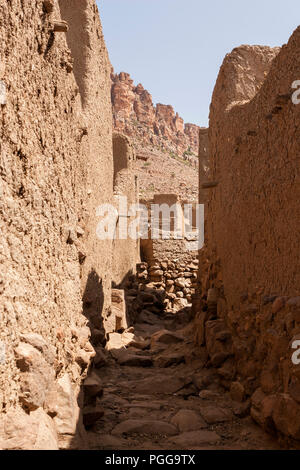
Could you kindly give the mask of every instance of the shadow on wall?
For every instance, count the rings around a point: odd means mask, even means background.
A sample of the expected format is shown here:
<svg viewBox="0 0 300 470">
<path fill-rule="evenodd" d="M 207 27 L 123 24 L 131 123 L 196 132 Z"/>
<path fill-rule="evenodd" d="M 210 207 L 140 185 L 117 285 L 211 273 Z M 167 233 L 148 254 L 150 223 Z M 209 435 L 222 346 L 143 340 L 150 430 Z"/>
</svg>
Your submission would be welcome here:
<svg viewBox="0 0 300 470">
<path fill-rule="evenodd" d="M 113 150 L 114 172 L 114 188 L 115 190 L 118 182 L 118 176 L 121 171 L 131 169 L 133 158 L 134 160 L 133 153 L 131 156 L 131 148 L 128 137 L 114 132 L 113 137 Z"/>
<path fill-rule="evenodd" d="M 113 333 L 117 332 L 121 333 L 134 323 L 135 318 L 129 315 L 132 307 L 127 296 L 124 296 L 123 309 L 118 310 L 118 301 L 114 302 L 114 291 L 112 291 L 112 297 L 111 316 L 106 319 L 105 326 L 103 316 L 104 294 L 101 278 L 94 269 L 89 274 L 82 299 L 83 305 L 82 313 L 88 320 L 88 326 L 91 331 L 90 343 L 94 348 L 93 358 L 89 355 L 89 360 L 81 362 L 82 376 L 85 377 L 81 383 L 80 390 L 77 396 L 77 403 L 79 407 L 76 429 L 69 444 L 69 449 L 80 450 L 84 450 L 88 449 L 89 445 L 86 431 L 94 426 L 104 415 L 104 410 L 101 400 L 103 393 L 100 368 L 107 365 L 105 347 L 109 332 Z M 113 289 L 126 289 L 127 293 L 135 285 L 136 277 L 132 271 L 128 271 L 120 283 L 112 283 Z M 122 356 L 124 350 L 121 346 L 119 352 Z"/>
<path fill-rule="evenodd" d="M 128 286 L 132 281 L 134 277 L 135 280 L 135 274 L 134 276 L 133 270 L 131 270 L 127 272 L 127 273 L 119 283 L 112 281 L 112 288 L 115 289 L 124 289 L 128 288 Z"/>
<path fill-rule="evenodd" d="M 151 346 L 147 342 L 147 338 L 157 331 L 161 330 L 164 326 L 171 330 L 186 326 L 193 318 L 190 308 L 184 308 L 167 319 L 168 323 L 163 325 L 164 311 L 164 293 L 157 291 L 155 296 L 153 290 L 138 290 L 138 277 L 128 271 L 120 284 L 113 283 L 114 288 L 123 286 L 125 290 L 125 297 L 122 302 L 123 310 L 123 319 L 126 318 L 126 325 L 118 325 L 118 311 L 118 301 L 121 297 L 121 290 L 112 294 L 112 314 L 113 320 L 109 324 L 113 332 L 107 345 L 105 339 L 100 339 L 93 336 L 91 340 L 96 352 L 96 356 L 86 370 L 86 378 L 81 385 L 78 401 L 80 412 L 74 437 L 68 448 L 73 449 L 80 449 L 84 450 L 92 447 L 97 450 L 101 450 L 101 436 L 95 441 L 97 430 L 102 429 L 107 423 L 105 404 L 103 400 L 103 388 L 102 377 L 107 377 L 109 368 L 113 366 L 113 359 L 121 366 L 134 366 L 153 367 L 153 359 L 147 355 L 136 354 L 135 346 L 139 343 L 145 349 Z M 144 319 L 140 318 L 140 314 L 144 311 L 146 303 L 151 308 L 150 301 L 157 317 L 157 325 L 149 324 L 142 338 L 133 331 L 128 329 L 135 324 L 145 326 Z M 88 303 L 90 289 L 98 289 L 101 293 L 101 281 L 96 273 L 91 271 L 84 295 L 84 301 Z M 88 309 L 84 314 L 86 316 L 90 314 L 91 305 L 87 305 Z M 105 401 L 110 398 L 105 394 Z M 87 435 L 87 430 L 91 432 L 90 436 Z M 98 359 L 101 354 L 102 360 Z M 89 441 L 90 437 L 94 442 Z M 154 298 L 149 300 L 149 296 Z"/>
<path fill-rule="evenodd" d="M 87 100 L 88 93 L 86 80 L 88 76 L 88 67 L 89 35 L 87 26 L 88 22 L 88 16 L 87 14 L 88 4 L 87 0 L 59 0 L 59 6 L 62 18 L 68 22 L 69 26 L 69 30 L 66 36 L 68 45 L 71 51 L 72 57 L 74 60 L 74 67 L 73 71 L 79 90 L 83 108 L 85 107 Z"/>
<path fill-rule="evenodd" d="M 83 315 L 88 319 L 91 324 L 90 326 L 96 328 L 100 330 L 103 329 L 103 319 L 102 315 L 104 302 L 104 293 L 103 289 L 102 280 L 94 269 L 89 273 L 82 299 L 83 305 Z"/>
<path fill-rule="evenodd" d="M 86 386 L 89 382 L 93 382 L 93 358 L 98 347 L 104 343 L 105 339 L 105 335 L 103 325 L 103 316 L 104 294 L 102 280 L 93 268 L 89 273 L 82 299 L 82 312 L 88 321 L 87 325 L 91 332 L 91 336 L 88 348 L 84 347 L 82 358 L 80 362 L 82 380 L 79 391 L 76 398 L 78 407 L 72 411 L 77 415 L 77 421 L 76 426 L 70 437 L 69 441 L 68 449 L 77 450 L 84 450 L 88 449 L 88 444 L 85 426 L 84 410 L 92 410 L 94 414 L 97 412 L 97 394 L 102 394 L 102 387 L 97 383 L 93 386 L 96 393 L 92 400 L 86 393 Z"/>
<path fill-rule="evenodd" d="M 136 318 L 135 309 L 136 311 L 135 305 L 133 305 L 132 298 L 130 295 L 130 290 L 137 288 L 137 280 L 135 275 L 131 269 L 127 273 L 119 283 L 112 281 L 112 290 L 124 290 L 124 304 L 125 308 L 123 308 L 120 314 L 122 318 L 122 321 L 120 321 L 120 317 L 118 317 L 118 312 L 113 308 L 113 313 L 116 317 L 115 328 L 115 332 L 122 332 L 124 324 L 128 328 L 133 325 Z M 118 327 L 122 324 L 121 328 Z"/>
<path fill-rule="evenodd" d="M 140 254 L 141 262 L 146 262 L 149 264 L 150 264 L 155 261 L 154 260 L 153 245 L 153 241 L 150 237 L 147 239 L 141 239 L 140 244 Z"/>
</svg>

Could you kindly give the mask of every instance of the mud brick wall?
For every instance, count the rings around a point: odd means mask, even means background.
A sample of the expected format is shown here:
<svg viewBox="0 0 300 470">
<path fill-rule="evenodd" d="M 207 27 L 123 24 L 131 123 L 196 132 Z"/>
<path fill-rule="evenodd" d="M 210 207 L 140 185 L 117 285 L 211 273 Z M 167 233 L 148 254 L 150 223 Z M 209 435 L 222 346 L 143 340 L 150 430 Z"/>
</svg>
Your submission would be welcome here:
<svg viewBox="0 0 300 470">
<path fill-rule="evenodd" d="M 2 351 L 0 369 L 0 448 L 51 448 L 77 446 L 76 441 L 81 431 L 80 411 L 77 402 L 80 387 L 94 352 L 89 342 L 90 329 L 86 327 L 88 317 L 97 322 L 109 309 L 111 298 L 111 241 L 100 243 L 96 236 L 96 207 L 103 202 L 112 201 L 113 189 L 112 126 L 110 87 L 110 66 L 95 2 L 91 0 L 63 1 L 29 1 L 12 0 L 0 4 L 0 48 L 1 80 L 6 84 L 7 102 L 0 107 L 1 138 L 0 151 L 0 265 L 0 338 Z"/>
<path fill-rule="evenodd" d="M 242 390 L 243 399 L 250 399 L 251 415 L 266 429 L 290 439 L 300 439 L 300 366 L 293 366 L 291 343 L 300 332 L 300 277 L 299 262 L 300 178 L 299 165 L 300 143 L 299 125 L 300 107 L 291 103 L 292 83 L 299 78 L 300 62 L 299 54 L 300 32 L 298 27 L 287 44 L 280 49 L 255 46 L 241 46 L 225 57 L 215 88 L 211 105 L 209 141 L 211 179 L 218 182 L 218 186 L 208 190 L 209 198 L 206 210 L 206 247 L 200 252 L 199 275 L 202 304 L 197 316 L 197 344 L 206 344 L 213 365 L 217 367 L 226 387 Z"/>
</svg>

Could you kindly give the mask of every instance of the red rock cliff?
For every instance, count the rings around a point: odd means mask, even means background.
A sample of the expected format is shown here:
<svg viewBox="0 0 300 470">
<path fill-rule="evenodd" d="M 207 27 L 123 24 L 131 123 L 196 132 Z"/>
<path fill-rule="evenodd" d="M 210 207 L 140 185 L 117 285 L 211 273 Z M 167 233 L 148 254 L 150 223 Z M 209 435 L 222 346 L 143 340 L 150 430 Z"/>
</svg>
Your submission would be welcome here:
<svg viewBox="0 0 300 470">
<path fill-rule="evenodd" d="M 129 74 L 122 72 L 119 74 L 112 73 L 112 98 L 114 122 L 115 130 L 122 132 L 131 137 L 139 143 L 143 145 L 149 145 L 161 148 L 181 155 L 186 151 L 190 151 L 197 155 L 199 142 L 199 127 L 194 124 L 185 124 L 183 120 L 174 110 L 172 106 L 168 105 L 158 104 L 154 106 L 152 101 L 152 97 L 148 91 L 144 89 L 141 83 L 135 86 Z"/>
</svg>

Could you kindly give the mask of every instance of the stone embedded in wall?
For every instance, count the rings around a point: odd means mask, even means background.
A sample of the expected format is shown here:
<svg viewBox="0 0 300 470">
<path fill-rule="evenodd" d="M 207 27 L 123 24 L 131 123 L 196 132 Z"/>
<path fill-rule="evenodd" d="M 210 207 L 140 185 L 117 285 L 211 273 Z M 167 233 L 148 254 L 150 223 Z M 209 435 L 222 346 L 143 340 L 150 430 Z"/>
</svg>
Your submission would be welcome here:
<svg viewBox="0 0 300 470">
<path fill-rule="evenodd" d="M 127 310 L 125 300 L 125 295 L 124 290 L 116 289 L 112 289 L 112 299 L 111 314 L 108 318 L 104 325 L 106 333 L 111 333 L 122 330 L 126 330 L 128 327 L 127 314 Z"/>
<path fill-rule="evenodd" d="M 53 420 L 40 408 L 27 415 L 23 410 L 11 410 L 1 416 L 0 417 L 0 449 L 4 450 L 58 450 L 57 435 Z"/>
<path fill-rule="evenodd" d="M 19 399 L 25 409 L 31 411 L 44 406 L 44 404 L 48 390 L 53 386 L 55 373 L 53 367 L 44 358 L 41 352 L 29 344 L 23 343 L 21 342 L 15 350 L 17 368 L 20 370 L 20 394 Z"/>
<path fill-rule="evenodd" d="M 68 374 L 64 374 L 58 381 L 55 388 L 55 391 L 51 397 L 56 401 L 52 408 L 55 410 L 54 421 L 59 438 L 61 448 L 68 448 L 75 437 L 77 429 L 77 424 L 79 420 L 80 410 L 76 400 L 75 393 Z"/>
</svg>

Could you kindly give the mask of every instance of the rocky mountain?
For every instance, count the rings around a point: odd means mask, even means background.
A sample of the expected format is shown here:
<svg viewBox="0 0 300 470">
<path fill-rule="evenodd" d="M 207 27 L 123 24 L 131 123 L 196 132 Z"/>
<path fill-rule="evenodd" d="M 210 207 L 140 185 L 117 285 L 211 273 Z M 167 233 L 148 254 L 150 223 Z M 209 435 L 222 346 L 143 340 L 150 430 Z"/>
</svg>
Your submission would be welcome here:
<svg viewBox="0 0 300 470">
<path fill-rule="evenodd" d="M 205 134 L 205 148 L 207 139 L 207 128 L 201 128 L 195 124 L 185 123 L 171 105 L 158 104 L 154 106 L 151 94 L 141 84 L 135 85 L 129 74 L 124 72 L 117 74 L 112 72 L 111 76 L 112 84 L 112 97 L 114 130 L 130 137 L 135 148 L 137 158 L 136 169 L 139 178 L 140 190 L 140 197 L 147 200 L 151 199 L 155 193 L 178 193 L 182 199 L 196 200 L 198 192 L 199 133 Z"/>
<path fill-rule="evenodd" d="M 115 130 L 122 132 L 129 136 L 137 145 L 154 147 L 163 150 L 171 152 L 188 160 L 193 158 L 189 158 L 198 155 L 199 135 L 199 126 L 189 123 L 185 124 L 183 119 L 176 113 L 171 105 L 158 104 L 154 106 L 151 95 L 141 84 L 135 85 L 129 74 L 124 72 L 117 74 L 111 73 L 112 84 L 112 94 L 113 114 Z"/>
</svg>

